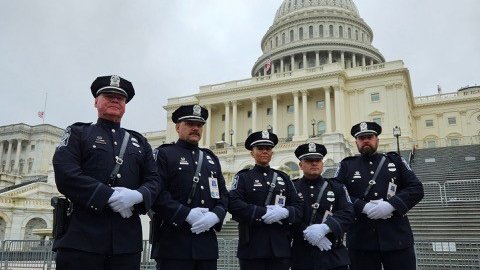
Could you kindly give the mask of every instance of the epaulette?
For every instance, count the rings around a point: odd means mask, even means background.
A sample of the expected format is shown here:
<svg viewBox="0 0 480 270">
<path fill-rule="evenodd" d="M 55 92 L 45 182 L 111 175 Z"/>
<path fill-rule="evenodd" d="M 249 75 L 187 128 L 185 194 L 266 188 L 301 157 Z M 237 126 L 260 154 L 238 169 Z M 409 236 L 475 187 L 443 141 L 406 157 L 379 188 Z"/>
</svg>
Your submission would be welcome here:
<svg viewBox="0 0 480 270">
<path fill-rule="evenodd" d="M 301 178 L 295 178 L 290 180 L 293 182 L 295 182 L 299 180 Z"/>
<path fill-rule="evenodd" d="M 136 131 L 128 129 L 124 129 L 127 131 L 132 135 L 139 136 L 137 137 L 144 138 L 144 136 L 140 133 Z"/>
<path fill-rule="evenodd" d="M 161 148 L 175 145 L 175 143 L 173 142 L 169 143 L 165 143 L 157 147 L 159 150 Z"/>
<path fill-rule="evenodd" d="M 274 169 L 272 169 L 272 170 L 285 177 L 291 178 L 289 176 L 289 175 L 282 171 Z"/>
<path fill-rule="evenodd" d="M 71 125 L 72 126 L 82 126 L 91 125 L 94 123 L 90 122 L 88 123 L 82 122 L 77 122 Z"/>
<path fill-rule="evenodd" d="M 214 152 L 208 148 L 200 148 L 201 150 L 210 154 L 211 155 L 215 156 Z"/>
<path fill-rule="evenodd" d="M 250 168 L 247 168 L 243 169 L 237 172 L 236 175 L 240 174 L 247 171 L 252 170 Z"/>
<path fill-rule="evenodd" d="M 350 157 L 346 157 L 342 160 L 344 161 L 351 160 L 356 158 L 359 156 L 348 156 Z"/>
</svg>

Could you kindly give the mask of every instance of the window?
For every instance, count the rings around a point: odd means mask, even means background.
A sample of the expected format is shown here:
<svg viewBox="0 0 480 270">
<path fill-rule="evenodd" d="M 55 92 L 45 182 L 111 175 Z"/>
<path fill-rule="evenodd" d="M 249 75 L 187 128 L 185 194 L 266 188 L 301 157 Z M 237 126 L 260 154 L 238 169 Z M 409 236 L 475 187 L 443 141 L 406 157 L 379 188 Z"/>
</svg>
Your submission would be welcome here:
<svg viewBox="0 0 480 270">
<path fill-rule="evenodd" d="M 292 30 L 290 30 L 290 42 L 293 42 L 294 40 L 294 31 Z"/>
<path fill-rule="evenodd" d="M 358 30 L 355 30 L 356 38 L 357 41 L 359 39 L 359 35 Z"/>
<path fill-rule="evenodd" d="M 313 26 L 309 26 L 309 37 L 310 39 L 313 38 Z"/>
<path fill-rule="evenodd" d="M 293 138 L 294 134 L 294 126 L 295 125 L 291 124 L 287 127 L 287 140 L 291 140 Z"/>
<path fill-rule="evenodd" d="M 292 105 L 287 105 L 287 113 L 293 113 L 294 111 L 294 106 Z"/>
<path fill-rule="evenodd" d="M 31 173 L 32 171 L 33 165 L 33 161 L 35 161 L 31 158 L 29 158 L 28 161 L 28 173 Z"/>
<path fill-rule="evenodd" d="M 348 38 L 351 39 L 352 37 L 352 35 L 351 28 L 348 28 Z"/>
<path fill-rule="evenodd" d="M 266 111 L 267 116 L 268 115 L 272 115 L 272 108 L 267 108 Z"/>
<path fill-rule="evenodd" d="M 275 39 L 275 47 L 278 47 L 279 43 L 278 45 L 278 36 L 276 36 Z"/>
<path fill-rule="evenodd" d="M 456 117 L 448 117 L 448 124 L 451 125 L 456 125 Z"/>
<path fill-rule="evenodd" d="M 23 172 L 24 168 L 25 160 L 21 159 L 20 158 L 19 165 L 19 174 L 23 174 Z"/>
<path fill-rule="evenodd" d="M 317 135 L 319 136 L 325 133 L 326 131 L 326 125 L 324 121 L 319 121 L 317 124 Z"/>
<path fill-rule="evenodd" d="M 222 114 L 221 119 L 223 121 L 225 121 L 225 114 Z"/>
<path fill-rule="evenodd" d="M 432 119 L 428 119 L 426 120 L 425 121 L 425 126 L 428 127 L 433 127 L 433 120 Z"/>
<path fill-rule="evenodd" d="M 449 139 L 449 142 L 450 146 L 459 146 L 460 144 L 460 140 L 457 138 L 453 138 Z"/>
<path fill-rule="evenodd" d="M 318 100 L 316 103 L 316 108 L 319 109 L 323 109 L 325 105 L 325 101 L 323 100 Z"/>
<path fill-rule="evenodd" d="M 339 37 L 342 38 L 343 38 L 343 27 L 341 26 L 339 26 Z"/>
<path fill-rule="evenodd" d="M 272 50 L 273 46 L 273 40 L 270 40 L 270 47 Z"/>
<path fill-rule="evenodd" d="M 252 117 L 252 111 L 248 111 L 247 113 L 247 117 L 250 118 Z"/>
<path fill-rule="evenodd" d="M 477 121 L 479 121 L 480 123 L 480 113 L 477 117 Z"/>
<path fill-rule="evenodd" d="M 319 28 L 319 37 L 324 37 L 324 32 L 323 25 L 320 25 Z"/>
<path fill-rule="evenodd" d="M 11 160 L 10 165 L 9 171 L 12 172 L 13 172 L 13 169 L 15 165 L 15 160 Z"/>
<path fill-rule="evenodd" d="M 34 151 L 35 149 L 35 145 L 31 145 L 31 151 Z"/>
<path fill-rule="evenodd" d="M 364 33 L 362 31 L 362 42 L 364 42 Z"/>
<path fill-rule="evenodd" d="M 426 148 L 435 148 L 436 146 L 436 141 L 432 140 L 428 140 L 430 141 L 426 141 L 425 144 Z"/>
<path fill-rule="evenodd" d="M 378 102 L 380 99 L 379 93 L 371 93 L 371 101 L 374 102 Z"/>
<path fill-rule="evenodd" d="M 374 122 L 381 126 L 382 125 L 382 121 L 380 117 L 375 117 L 372 119 L 373 121 Z"/>
<path fill-rule="evenodd" d="M 299 40 L 303 40 L 303 29 L 301 26 L 299 29 Z"/>
<path fill-rule="evenodd" d="M 285 44 L 286 38 L 285 37 L 285 33 L 282 33 L 282 44 Z"/>
<path fill-rule="evenodd" d="M 329 28 L 329 37 L 333 37 L 334 36 L 333 25 L 330 25 Z"/>
</svg>

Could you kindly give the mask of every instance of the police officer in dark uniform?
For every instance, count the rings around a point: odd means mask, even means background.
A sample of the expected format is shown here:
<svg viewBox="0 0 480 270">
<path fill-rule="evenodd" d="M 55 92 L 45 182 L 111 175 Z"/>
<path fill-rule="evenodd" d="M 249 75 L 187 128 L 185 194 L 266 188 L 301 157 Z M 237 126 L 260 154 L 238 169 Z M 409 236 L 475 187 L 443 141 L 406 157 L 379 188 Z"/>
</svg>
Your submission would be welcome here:
<svg viewBox="0 0 480 270">
<path fill-rule="evenodd" d="M 65 234 L 54 242 L 53 248 L 56 253 L 56 269 L 139 269 L 142 246 L 142 230 L 139 214 L 144 214 L 152 205 L 160 187 L 160 179 L 153 159 L 151 147 L 142 135 L 134 131 L 121 128 L 120 122 L 125 110 L 125 104 L 131 100 L 135 93 L 131 82 L 115 75 L 99 77 L 92 83 L 91 88 L 98 114 L 97 123 L 76 123 L 68 127 L 53 157 L 53 163 L 56 184 L 59 191 L 67 197 L 73 205 L 68 228 Z M 113 170 L 118 165 L 118 171 Z"/>
<path fill-rule="evenodd" d="M 278 170 L 271 169 L 269 165 L 273 153 L 272 149 L 278 142 L 277 135 L 265 130 L 250 134 L 245 142 L 246 149 L 250 150 L 252 156 L 255 160 L 255 166 L 251 169 L 245 169 L 238 172 L 234 178 L 230 193 L 229 210 L 233 217 L 239 224 L 239 240 L 237 253 L 240 263 L 240 270 L 272 269 L 285 270 L 289 269 L 289 259 L 291 255 L 291 244 L 290 225 L 301 221 L 302 215 L 301 203 L 294 186 L 288 175 Z"/>
<path fill-rule="evenodd" d="M 208 117 L 208 110 L 198 105 L 180 106 L 172 115 L 172 120 L 175 124 L 179 138 L 176 143 L 162 145 L 155 150 L 156 162 L 160 174 L 165 180 L 166 190 L 160 194 L 154 205 L 154 237 L 152 256 L 157 262 L 157 269 L 168 270 L 173 269 L 192 270 L 196 269 L 213 270 L 217 269 L 218 247 L 216 232 L 220 231 L 226 214 L 228 203 L 228 195 L 219 160 L 213 152 L 208 149 L 198 147 L 198 143 L 201 138 L 204 123 Z"/>
<path fill-rule="evenodd" d="M 327 153 L 325 146 L 311 142 L 297 147 L 295 154 L 300 161 L 299 165 L 305 175 L 301 178 L 293 180 L 299 196 L 303 201 L 303 218 L 302 223 L 293 226 L 292 265 L 292 270 L 347 270 L 350 263 L 347 250 L 343 244 L 343 236 L 353 222 L 353 206 L 344 185 L 329 179 L 322 178 L 323 164 L 322 160 Z"/>
<path fill-rule="evenodd" d="M 374 122 L 362 122 L 351 127 L 351 135 L 356 138 L 356 143 L 360 156 L 347 157 L 341 162 L 336 174 L 336 178 L 345 184 L 353 202 L 355 214 L 355 221 L 347 234 L 347 245 L 352 265 L 354 270 L 378 270 L 382 269 L 389 270 L 410 270 L 416 268 L 413 234 L 406 214 L 413 207 L 423 198 L 423 186 L 404 159 L 394 152 L 383 154 L 376 153 L 381 132 L 381 126 Z"/>
</svg>

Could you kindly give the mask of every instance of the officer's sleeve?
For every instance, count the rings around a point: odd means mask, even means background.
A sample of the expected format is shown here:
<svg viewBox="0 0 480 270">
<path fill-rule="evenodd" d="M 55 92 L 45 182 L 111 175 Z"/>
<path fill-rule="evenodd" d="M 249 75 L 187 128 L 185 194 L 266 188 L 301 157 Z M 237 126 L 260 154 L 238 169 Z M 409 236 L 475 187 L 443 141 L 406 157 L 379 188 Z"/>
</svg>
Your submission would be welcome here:
<svg viewBox="0 0 480 270">
<path fill-rule="evenodd" d="M 290 227 L 292 234 L 298 236 L 293 238 L 295 239 L 301 239 L 303 235 L 303 231 L 308 227 L 308 225 L 305 219 L 305 217 L 307 214 L 305 203 L 304 199 L 303 199 L 299 197 L 299 198 L 301 205 L 302 220 L 301 222 L 293 223 Z M 298 192 L 301 186 L 300 184 L 300 180 L 295 180 L 297 181 L 292 181 L 298 196 Z"/>
<path fill-rule="evenodd" d="M 160 147 L 157 152 L 156 159 L 156 163 L 160 179 L 165 180 L 160 182 L 160 188 L 159 194 L 157 198 L 154 203 L 153 210 L 161 215 L 163 220 L 167 223 L 176 226 L 182 225 L 185 221 L 191 209 L 185 206 L 178 201 L 173 199 L 168 189 L 170 179 L 168 179 L 168 162 L 166 150 Z"/>
<path fill-rule="evenodd" d="M 221 230 L 223 223 L 224 218 L 225 218 L 228 206 L 228 192 L 226 188 L 225 180 L 222 173 L 219 160 L 214 156 L 216 159 L 216 164 L 218 164 L 218 173 L 219 171 L 218 180 L 218 184 L 220 196 L 220 199 L 217 199 L 214 208 L 210 210 L 210 211 L 214 213 L 219 217 L 220 221 L 216 224 L 215 224 L 214 228 L 217 232 Z"/>
<path fill-rule="evenodd" d="M 333 215 L 328 217 L 325 222 L 329 227 L 332 231 L 336 237 L 342 237 L 344 233 L 348 231 L 348 229 L 354 220 L 354 213 L 353 206 L 348 196 L 348 192 L 343 184 L 335 184 L 335 194 L 337 194 L 336 199 L 336 210 Z"/>
<path fill-rule="evenodd" d="M 258 206 L 254 204 L 249 203 L 246 199 L 246 191 L 245 180 L 242 175 L 242 174 L 235 175 L 231 190 L 230 189 L 229 195 L 228 210 L 232 215 L 233 219 L 238 222 L 255 223 L 263 223 L 261 217 L 266 214 L 267 209 L 263 206 Z"/>
<path fill-rule="evenodd" d="M 97 212 L 102 211 L 107 204 L 110 197 L 114 191 L 112 188 L 89 176 L 84 174 L 81 163 L 82 131 L 83 126 L 77 126 L 73 125 L 66 128 L 62 139 L 55 152 L 52 160 L 55 176 L 55 180 L 58 190 L 74 203 L 85 207 Z"/>
<path fill-rule="evenodd" d="M 142 185 L 136 190 L 141 193 L 143 197 L 143 203 L 135 206 L 136 210 L 144 214 L 151 208 L 155 199 L 159 193 L 162 180 L 164 181 L 157 172 L 157 168 L 154 160 L 150 144 L 147 142 L 145 138 L 142 138 L 144 147 L 143 148 L 144 151 L 143 162 L 140 174 Z"/>
<path fill-rule="evenodd" d="M 303 203 L 299 196 L 293 183 L 287 175 L 282 176 L 286 178 L 284 182 L 287 184 L 288 188 L 288 193 L 285 207 L 289 212 L 289 216 L 285 219 L 284 220 L 284 224 L 286 221 L 290 225 L 301 222 L 303 217 Z"/>
<path fill-rule="evenodd" d="M 388 201 L 395 209 L 400 215 L 404 215 L 419 202 L 420 202 L 424 195 L 423 185 L 419 180 L 415 174 L 410 168 L 404 159 L 398 156 L 394 156 L 396 166 L 400 168 L 400 179 L 395 196 L 391 197 Z"/>
<path fill-rule="evenodd" d="M 348 163 L 343 160 L 342 160 L 339 165 L 339 166 L 335 175 L 335 181 L 336 181 L 347 186 L 348 186 L 347 182 L 348 182 L 347 176 L 348 168 Z M 355 210 L 355 215 L 358 216 L 362 214 L 362 211 L 365 206 L 367 202 L 357 197 L 350 195 L 350 199 L 353 204 L 354 212 Z M 352 192 L 353 191 L 348 192 L 351 194 Z"/>
</svg>

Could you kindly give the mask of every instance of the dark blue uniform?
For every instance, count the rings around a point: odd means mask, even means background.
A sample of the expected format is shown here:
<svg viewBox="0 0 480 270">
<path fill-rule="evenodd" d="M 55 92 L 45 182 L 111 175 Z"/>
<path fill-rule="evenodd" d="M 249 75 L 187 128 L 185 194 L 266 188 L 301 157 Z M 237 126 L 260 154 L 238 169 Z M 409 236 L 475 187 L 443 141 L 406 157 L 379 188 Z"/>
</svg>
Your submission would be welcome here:
<svg viewBox="0 0 480 270">
<path fill-rule="evenodd" d="M 165 144 L 155 149 L 156 161 L 160 175 L 165 179 L 165 191 L 160 194 L 154 205 L 155 217 L 155 230 L 152 257 L 159 261 L 166 260 L 213 260 L 214 264 L 218 258 L 218 246 L 216 234 L 221 229 L 228 205 L 228 194 L 218 158 L 208 149 L 202 148 L 179 139 L 175 144 Z M 208 231 L 198 234 L 192 233 L 191 226 L 186 220 L 190 210 L 196 207 L 207 208 L 218 216 L 220 221 Z M 186 204 L 191 191 L 200 149 L 204 153 L 202 166 L 199 176 L 199 180 L 191 204 Z M 217 178 L 220 198 L 216 199 L 211 197 L 209 179 L 210 177 Z M 176 269 L 182 269 L 179 265 Z"/>
<path fill-rule="evenodd" d="M 293 184 L 288 175 L 280 171 L 257 165 L 251 169 L 240 170 L 235 177 L 230 193 L 229 210 L 235 220 L 239 222 L 239 241 L 237 255 L 242 266 L 242 262 L 255 261 L 255 259 L 270 259 L 288 265 L 288 261 L 291 254 L 290 242 L 291 244 L 290 225 L 301 221 L 302 215 L 302 203 L 299 198 Z M 289 213 L 288 218 L 282 220 L 282 224 L 275 223 L 271 224 L 265 224 L 261 217 L 266 214 L 267 210 L 265 203 L 273 177 L 274 171 L 279 175 L 269 204 L 274 206 L 276 195 L 282 195 L 286 197 L 285 206 Z"/>
<path fill-rule="evenodd" d="M 347 250 L 343 244 L 343 238 L 345 233 L 353 222 L 353 208 L 344 186 L 329 179 L 323 179 L 321 176 L 316 179 L 301 178 L 293 181 L 297 190 L 299 196 L 303 201 L 303 218 L 302 223 L 293 226 L 292 265 L 292 270 L 302 270 L 347 269 L 350 262 L 348 255 Z M 317 247 L 310 244 L 304 239 L 303 232 L 310 224 L 313 211 L 313 205 L 317 202 L 317 197 L 325 180 L 328 183 L 324 191 L 312 224 L 321 224 L 326 213 L 330 213 L 324 223 L 328 225 L 332 232 L 326 235 L 328 239 L 332 242 L 332 249 L 328 251 L 322 251 Z"/>
<path fill-rule="evenodd" d="M 145 213 L 151 207 L 159 189 L 160 179 L 153 159 L 151 147 L 142 135 L 134 131 L 128 130 L 131 136 L 128 142 L 115 186 L 125 187 L 139 191 L 143 196 L 143 202 L 134 206 L 133 216 L 129 218 L 122 218 L 120 214 L 112 211 L 108 205 L 108 201 L 114 190 L 108 185 L 111 173 L 115 163 L 115 156 L 119 155 L 120 149 L 125 133 L 125 129 L 120 128 L 120 124 L 98 118 L 97 124 L 76 123 L 67 128 L 64 136 L 53 157 L 53 163 L 56 184 L 59 191 L 72 201 L 73 208 L 68 229 L 65 235 L 59 239 L 55 239 L 53 250 L 72 249 L 97 254 L 105 254 L 110 255 L 139 253 L 142 249 L 142 230 L 139 215 Z"/>
<path fill-rule="evenodd" d="M 355 213 L 355 221 L 347 234 L 347 244 L 354 269 L 380 269 L 378 264 L 382 256 L 384 269 L 414 269 L 414 256 L 412 260 L 414 240 L 411 228 L 406 213 L 423 198 L 423 186 L 419 180 L 403 159 L 393 151 L 384 155 L 376 153 L 370 156 L 366 155 L 350 157 L 346 158 L 341 162 L 335 177 L 346 186 L 353 202 Z M 362 211 L 368 201 L 382 199 L 389 202 L 395 209 L 391 218 L 374 220 L 367 217 Z M 376 183 L 371 188 L 366 197 L 364 194 L 383 156 L 387 157 L 376 179 Z M 395 195 L 391 198 L 387 198 L 389 183 L 394 183 L 397 187 Z M 362 264 L 362 268 L 357 267 Z"/>
</svg>

